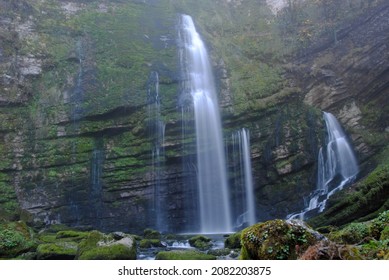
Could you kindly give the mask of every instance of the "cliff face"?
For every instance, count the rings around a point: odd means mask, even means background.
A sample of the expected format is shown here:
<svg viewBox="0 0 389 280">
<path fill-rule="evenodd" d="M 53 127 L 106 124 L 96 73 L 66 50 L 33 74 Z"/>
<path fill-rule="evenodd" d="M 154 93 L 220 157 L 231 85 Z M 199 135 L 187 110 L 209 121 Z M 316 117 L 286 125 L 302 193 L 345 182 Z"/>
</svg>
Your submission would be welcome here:
<svg viewBox="0 0 389 280">
<path fill-rule="evenodd" d="M 334 31 L 317 36 L 314 23 L 309 26 L 312 38 L 303 33 L 305 19 L 294 19 L 292 8 L 274 15 L 265 2 L 249 1 L 142 1 L 24 1 L 0 1 L 0 112 L 2 120 L 0 127 L 0 217 L 22 218 L 39 225 L 58 223 L 109 230 L 135 231 L 147 227 L 162 227 L 156 223 L 161 214 L 168 224 L 162 229 L 172 231 L 189 230 L 187 224 L 194 224 L 196 207 L 187 197 L 194 194 L 195 181 L 193 123 L 189 113 L 183 120 L 181 109 L 185 100 L 180 99 L 180 77 L 177 37 L 177 13 L 192 14 L 210 50 L 219 90 L 226 149 L 232 150 L 231 134 L 242 127 L 250 129 L 253 172 L 255 184 L 257 217 L 261 220 L 285 216 L 304 207 L 304 199 L 316 185 L 316 159 L 318 150 L 325 136 L 320 110 L 332 111 L 337 116 L 353 139 L 365 174 L 376 164 L 371 157 L 381 151 L 388 137 L 388 103 L 385 97 L 388 92 L 388 5 L 378 1 L 365 12 L 339 22 Z M 297 20 L 293 35 L 285 37 L 284 23 Z M 182 140 L 183 130 L 191 140 Z M 234 173 L 230 172 L 230 185 L 234 182 Z M 233 171 L 234 163 L 229 161 L 229 169 Z"/>
</svg>

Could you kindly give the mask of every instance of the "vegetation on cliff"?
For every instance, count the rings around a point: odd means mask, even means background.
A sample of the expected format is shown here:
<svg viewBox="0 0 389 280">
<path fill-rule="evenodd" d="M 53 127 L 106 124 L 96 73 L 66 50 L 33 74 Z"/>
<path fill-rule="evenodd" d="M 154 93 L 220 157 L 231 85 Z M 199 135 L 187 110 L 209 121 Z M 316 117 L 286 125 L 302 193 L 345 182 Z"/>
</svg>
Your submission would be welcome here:
<svg viewBox="0 0 389 280">
<path fill-rule="evenodd" d="M 108 231 L 115 230 L 142 232 L 144 228 L 155 225 L 155 193 L 157 171 L 169 188 L 165 195 L 170 198 L 167 206 L 177 230 L 184 222 L 182 200 L 185 184 L 182 157 L 187 156 L 183 150 L 179 90 L 180 80 L 176 31 L 177 13 L 187 13 L 193 16 L 212 56 L 222 110 L 227 149 L 230 144 L 228 135 L 240 127 L 247 127 L 251 133 L 253 167 L 257 200 L 258 218 L 263 221 L 285 216 L 303 208 L 304 201 L 316 184 L 316 154 L 324 138 L 321 110 L 329 110 L 338 116 L 353 140 L 361 163 L 361 181 L 328 200 L 328 210 L 308 223 L 331 232 L 327 226 L 343 226 L 351 222 L 368 221 L 388 209 L 388 167 L 386 147 L 388 138 L 387 65 L 387 27 L 388 4 L 383 0 L 361 1 L 320 0 L 288 1 L 286 8 L 274 14 L 264 1 L 249 0 L 245 1 L 206 0 L 194 1 L 7 1 L 0 1 L 0 116 L 0 220 L 23 220 L 34 227 L 43 228 L 56 223 Z M 79 242 L 86 239 L 83 233 L 64 232 L 42 236 L 44 245 L 14 224 L 4 223 L 1 229 L 1 248 L 6 248 L 8 258 L 36 249 L 40 259 L 57 258 L 79 256 Z M 154 121 L 150 105 L 155 85 L 152 73 L 158 73 L 160 120 L 166 126 L 164 169 L 156 171 L 151 166 L 153 136 L 150 132 L 150 121 Z M 356 230 L 350 240 L 370 237 L 370 228 L 363 224 L 354 224 L 342 234 Z M 293 239 L 289 249 L 274 250 L 272 257 L 296 258 L 292 246 L 303 246 Z M 372 259 L 386 254 L 378 252 L 385 243 L 375 234 L 373 242 L 364 244 L 366 249 L 378 250 Z M 112 258 L 112 249 L 97 248 L 84 258 Z M 151 234 L 143 242 L 145 246 L 155 246 L 162 237 Z M 127 249 L 117 246 L 119 256 L 130 255 Z M 234 235 L 229 246 L 240 247 Z M 331 242 L 346 242 L 347 236 Z M 205 251 L 209 244 L 198 242 Z"/>
</svg>

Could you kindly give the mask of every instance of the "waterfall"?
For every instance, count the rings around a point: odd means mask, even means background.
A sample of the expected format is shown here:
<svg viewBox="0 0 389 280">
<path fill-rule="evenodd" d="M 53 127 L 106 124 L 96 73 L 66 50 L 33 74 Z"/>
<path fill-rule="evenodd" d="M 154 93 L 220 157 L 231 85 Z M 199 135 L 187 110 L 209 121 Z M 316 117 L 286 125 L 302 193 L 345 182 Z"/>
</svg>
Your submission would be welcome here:
<svg viewBox="0 0 389 280">
<path fill-rule="evenodd" d="M 152 205 L 151 209 L 152 213 L 151 218 L 153 226 L 160 231 L 166 231 L 168 228 L 166 221 L 167 212 L 166 214 L 165 200 L 163 196 L 164 191 L 164 187 L 162 183 L 162 173 L 165 150 L 163 144 L 165 140 L 165 122 L 162 120 L 160 104 L 161 100 L 159 89 L 159 76 L 158 72 L 153 71 L 150 75 L 148 83 L 147 93 L 148 127 L 149 136 L 151 140 L 151 159 L 153 179 L 153 192 Z"/>
<path fill-rule="evenodd" d="M 102 149 L 95 148 L 92 153 L 91 165 L 90 176 L 90 192 L 89 197 L 90 209 L 94 218 L 94 226 L 98 227 L 101 225 L 102 219 L 101 221 L 102 216 L 103 206 L 102 200 L 103 184 L 102 180 L 104 159 L 104 153 Z"/>
<path fill-rule="evenodd" d="M 305 214 L 310 211 L 314 211 L 321 212 L 325 209 L 327 200 L 335 193 L 354 181 L 359 171 L 358 164 L 352 147 L 348 140 L 346 135 L 336 118 L 330 113 L 324 112 L 323 115 L 326 125 L 327 133 L 326 147 L 320 148 L 318 156 L 318 164 L 317 183 L 316 190 L 311 194 L 309 202 L 306 209 L 300 213 L 289 215 L 288 218 L 297 218 L 304 219 Z"/>
<path fill-rule="evenodd" d="M 250 135 L 248 129 L 243 128 L 237 131 L 232 134 L 232 146 L 231 161 L 233 165 L 234 186 L 233 191 L 234 191 L 233 198 L 233 217 L 235 221 L 235 228 L 239 229 L 256 223 L 255 208 L 255 201 L 253 185 L 251 161 L 250 144 Z"/>
<path fill-rule="evenodd" d="M 212 71 L 208 55 L 206 49 L 202 40 L 197 32 L 191 17 L 187 15 L 182 15 L 179 36 L 182 44 L 181 61 L 184 79 L 183 84 L 184 95 L 190 93 L 193 104 L 195 118 L 197 157 L 197 166 L 198 170 L 197 177 L 200 217 L 201 232 L 205 233 L 226 232 L 232 231 L 232 220 L 230 210 L 230 206 L 226 170 L 226 166 L 221 127 L 221 123 Z"/>
</svg>

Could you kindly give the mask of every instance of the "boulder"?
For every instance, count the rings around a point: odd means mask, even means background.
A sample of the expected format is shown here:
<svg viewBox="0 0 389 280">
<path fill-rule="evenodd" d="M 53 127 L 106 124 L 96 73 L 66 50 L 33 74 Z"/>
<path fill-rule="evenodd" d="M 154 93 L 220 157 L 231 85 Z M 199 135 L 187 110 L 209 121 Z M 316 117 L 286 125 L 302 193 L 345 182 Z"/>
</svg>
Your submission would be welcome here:
<svg viewBox="0 0 389 280">
<path fill-rule="evenodd" d="M 324 238 L 322 235 L 314 231 L 302 222 L 295 220 L 290 221 L 280 220 L 272 220 L 263 223 L 259 223 L 247 228 L 242 231 L 241 240 L 242 247 L 241 254 L 241 259 L 259 260 L 260 259 L 275 260 L 279 259 L 284 260 L 289 259 L 295 259 L 309 247 L 314 244 L 319 240 Z"/>
</svg>

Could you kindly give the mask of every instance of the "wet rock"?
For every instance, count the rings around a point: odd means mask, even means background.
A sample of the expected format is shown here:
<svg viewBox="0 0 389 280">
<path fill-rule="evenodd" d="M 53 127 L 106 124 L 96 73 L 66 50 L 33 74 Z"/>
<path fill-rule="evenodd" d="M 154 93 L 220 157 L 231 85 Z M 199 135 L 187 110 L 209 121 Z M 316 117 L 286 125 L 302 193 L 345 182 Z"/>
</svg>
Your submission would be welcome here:
<svg viewBox="0 0 389 280">
<path fill-rule="evenodd" d="M 254 225 L 243 230 L 241 237 L 242 248 L 241 255 L 241 259 L 268 259 L 272 260 L 281 259 L 295 259 L 311 245 L 315 244 L 321 236 L 320 234 L 316 233 L 306 225 L 299 222 L 279 220 L 274 220 Z"/>
<path fill-rule="evenodd" d="M 216 256 L 206 254 L 201 252 L 189 250 L 188 251 L 184 251 L 174 250 L 175 251 L 171 251 L 159 252 L 156 256 L 155 260 L 216 260 Z"/>
<path fill-rule="evenodd" d="M 129 235 L 119 240 L 115 240 L 112 235 L 106 235 L 101 233 L 97 231 L 92 231 L 87 238 L 82 241 L 79 246 L 78 259 L 91 260 L 123 260 L 136 259 L 136 245 L 134 239 Z"/>
</svg>

